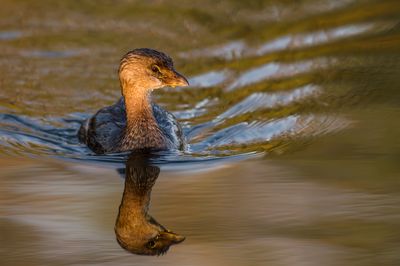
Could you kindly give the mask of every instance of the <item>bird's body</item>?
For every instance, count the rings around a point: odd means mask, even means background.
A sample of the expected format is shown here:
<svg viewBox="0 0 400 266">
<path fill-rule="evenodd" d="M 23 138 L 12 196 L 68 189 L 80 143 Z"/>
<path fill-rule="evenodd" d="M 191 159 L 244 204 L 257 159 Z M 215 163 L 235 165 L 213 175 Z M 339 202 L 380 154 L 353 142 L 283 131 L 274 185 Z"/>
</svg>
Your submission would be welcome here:
<svg viewBox="0 0 400 266">
<path fill-rule="evenodd" d="M 139 149 L 182 149 L 185 143 L 181 127 L 173 115 L 151 101 L 151 90 L 168 86 L 188 86 L 187 80 L 174 69 L 172 59 L 165 54 L 152 49 L 142 48 L 130 51 L 122 58 L 119 70 L 119 77 L 123 97 L 115 104 L 101 109 L 93 116 L 83 123 L 78 133 L 79 140 L 87 145 L 90 149 L 99 154 L 121 152 Z"/>
<path fill-rule="evenodd" d="M 97 113 L 82 124 L 78 134 L 79 140 L 87 145 L 90 149 L 99 154 L 106 153 L 121 152 L 130 150 L 147 148 L 162 149 L 183 149 L 185 142 L 181 126 L 173 115 L 153 102 L 151 105 L 151 113 L 141 116 L 133 128 L 127 128 L 127 120 L 125 102 L 122 97 L 118 102 L 113 105 L 100 109 Z"/>
</svg>

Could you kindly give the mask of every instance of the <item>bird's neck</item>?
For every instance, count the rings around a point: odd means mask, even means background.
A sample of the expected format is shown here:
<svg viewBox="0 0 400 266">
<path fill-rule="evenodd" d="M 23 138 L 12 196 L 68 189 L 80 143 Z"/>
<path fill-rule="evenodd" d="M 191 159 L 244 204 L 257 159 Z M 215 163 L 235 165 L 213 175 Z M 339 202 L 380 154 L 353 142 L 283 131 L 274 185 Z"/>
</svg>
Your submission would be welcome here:
<svg viewBox="0 0 400 266">
<path fill-rule="evenodd" d="M 141 229 L 147 222 L 146 220 L 148 207 L 150 199 L 150 191 L 139 191 L 135 184 L 132 183 L 131 177 L 126 177 L 124 193 L 121 202 L 118 215 L 116 220 L 115 229 L 118 238 L 129 244 L 132 235 L 139 234 L 142 229 Z"/>
<path fill-rule="evenodd" d="M 120 214 L 122 219 L 128 219 L 130 220 L 135 219 L 139 219 L 144 216 L 147 212 L 150 201 L 151 188 L 139 188 L 140 184 L 136 184 L 137 180 L 131 180 L 135 178 L 127 176 L 125 182 L 125 186 L 123 196 L 121 201 L 120 210 Z"/>
<path fill-rule="evenodd" d="M 134 127 L 143 122 L 150 123 L 155 123 L 155 119 L 153 113 L 151 103 L 150 92 L 146 90 L 134 88 L 130 88 L 126 91 L 130 91 L 131 93 L 124 94 L 124 97 L 126 109 L 127 127 L 129 128 Z M 134 95 L 132 92 L 135 92 Z"/>
<path fill-rule="evenodd" d="M 167 142 L 154 116 L 150 96 L 150 90 L 144 89 L 140 86 L 136 87 L 132 86 L 133 87 L 123 87 L 123 95 L 125 100 L 126 114 L 126 126 L 120 144 L 123 149 L 127 150 L 147 148 L 161 149 L 166 148 Z"/>
<path fill-rule="evenodd" d="M 151 148 L 162 149 L 166 147 L 166 141 L 164 136 L 162 133 L 154 116 L 150 96 L 150 91 L 139 87 L 133 87 L 129 88 L 123 88 L 125 102 L 126 112 L 126 125 L 123 136 L 121 140 L 121 147 L 126 150 L 146 148 Z"/>
</svg>

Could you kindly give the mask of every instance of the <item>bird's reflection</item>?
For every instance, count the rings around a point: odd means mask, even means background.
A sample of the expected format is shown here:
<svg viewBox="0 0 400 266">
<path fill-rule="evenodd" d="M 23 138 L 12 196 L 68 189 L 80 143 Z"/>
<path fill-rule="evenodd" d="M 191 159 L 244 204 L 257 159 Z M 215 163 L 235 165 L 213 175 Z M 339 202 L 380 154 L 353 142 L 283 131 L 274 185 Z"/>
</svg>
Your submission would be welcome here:
<svg viewBox="0 0 400 266">
<path fill-rule="evenodd" d="M 143 255 L 160 255 L 165 253 L 171 245 L 180 243 L 186 238 L 168 230 L 156 221 L 153 217 L 148 214 L 151 192 L 152 188 L 160 173 L 160 168 L 154 165 L 151 165 L 150 160 L 153 154 L 147 153 L 136 153 L 131 155 L 126 163 L 125 176 L 125 186 L 115 226 L 115 232 L 117 240 L 121 247 L 133 253 Z"/>
</svg>

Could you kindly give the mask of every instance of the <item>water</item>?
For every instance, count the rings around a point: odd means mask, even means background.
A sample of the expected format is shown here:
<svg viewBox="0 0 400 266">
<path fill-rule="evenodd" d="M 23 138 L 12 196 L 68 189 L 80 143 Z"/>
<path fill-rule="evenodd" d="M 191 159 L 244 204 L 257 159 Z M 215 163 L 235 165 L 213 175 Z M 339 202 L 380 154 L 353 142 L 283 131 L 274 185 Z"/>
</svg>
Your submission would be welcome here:
<svg viewBox="0 0 400 266">
<path fill-rule="evenodd" d="M 250 3 L 232 1 L 192 3 L 181 1 L 169 2 L 157 1 L 147 4 L 128 1 L 91 3 L 32 1 L 4 1 L 0 13 L 0 249 L 1 265 L 178 265 L 398 265 L 400 261 L 399 133 L 400 35 L 400 4 L 396 1 L 258 1 Z M 114 103 L 120 96 L 116 71 L 120 57 L 127 51 L 137 47 L 150 47 L 167 52 L 174 59 L 177 70 L 188 77 L 191 87 L 156 91 L 154 100 L 179 118 L 189 142 L 189 148 L 183 152 L 165 152 L 154 155 L 148 164 L 161 170 L 152 189 L 149 213 L 161 224 L 186 238 L 185 242 L 173 246 L 163 257 L 143 257 L 126 252 L 118 244 L 114 230 L 124 189 L 127 154 L 97 156 L 77 141 L 76 132 L 81 122 L 101 107 Z"/>
</svg>

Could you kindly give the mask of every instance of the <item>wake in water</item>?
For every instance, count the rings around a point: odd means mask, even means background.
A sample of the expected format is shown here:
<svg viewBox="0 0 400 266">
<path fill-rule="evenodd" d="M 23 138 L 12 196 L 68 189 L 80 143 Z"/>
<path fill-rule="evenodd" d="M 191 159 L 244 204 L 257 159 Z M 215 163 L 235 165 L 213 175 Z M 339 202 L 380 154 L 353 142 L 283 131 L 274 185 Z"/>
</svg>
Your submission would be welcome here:
<svg viewBox="0 0 400 266">
<path fill-rule="evenodd" d="M 306 104 L 308 100 L 316 99 L 321 92 L 321 87 L 309 84 L 295 89 L 275 92 L 254 92 L 231 106 L 211 120 L 201 123 L 195 123 L 189 119 L 199 119 L 207 114 L 219 101 L 206 99 L 196 104 L 194 108 L 173 113 L 183 122 L 185 134 L 189 144 L 187 150 L 183 152 L 178 151 L 160 152 L 164 156 L 159 157 L 159 163 L 172 162 L 192 162 L 226 158 L 224 159 L 246 158 L 253 155 L 269 152 L 269 148 L 279 145 L 284 141 L 289 142 L 296 138 L 307 137 L 338 130 L 348 123 L 333 116 L 308 113 L 308 114 L 270 115 L 274 112 L 287 110 L 301 104 Z M 36 156 L 44 155 L 114 164 L 119 164 L 125 161 L 127 153 L 99 156 L 94 154 L 77 140 L 77 130 L 88 115 L 84 114 L 72 114 L 67 117 L 38 119 L 10 114 L 0 114 L 1 127 L 0 132 L 0 143 L 3 147 L 2 152 L 6 154 L 22 154 Z M 252 118 L 253 114 L 258 116 Z"/>
</svg>

